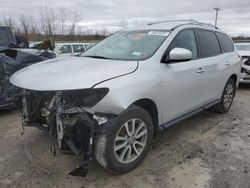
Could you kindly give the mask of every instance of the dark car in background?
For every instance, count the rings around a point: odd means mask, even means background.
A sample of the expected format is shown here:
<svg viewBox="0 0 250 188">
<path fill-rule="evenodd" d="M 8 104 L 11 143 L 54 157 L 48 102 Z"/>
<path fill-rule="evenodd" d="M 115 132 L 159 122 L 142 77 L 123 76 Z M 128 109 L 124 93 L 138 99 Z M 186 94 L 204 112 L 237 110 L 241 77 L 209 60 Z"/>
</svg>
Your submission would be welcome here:
<svg viewBox="0 0 250 188">
<path fill-rule="evenodd" d="M 9 78 L 14 72 L 32 64 L 46 60 L 50 59 L 55 58 L 55 53 L 51 51 L 46 50 L 28 49 L 28 40 L 23 36 L 15 36 L 12 32 L 10 28 L 5 26 L 0 26 L 0 109 L 14 108 L 14 102 L 15 98 L 19 93 L 18 89 L 9 82 Z"/>
</svg>

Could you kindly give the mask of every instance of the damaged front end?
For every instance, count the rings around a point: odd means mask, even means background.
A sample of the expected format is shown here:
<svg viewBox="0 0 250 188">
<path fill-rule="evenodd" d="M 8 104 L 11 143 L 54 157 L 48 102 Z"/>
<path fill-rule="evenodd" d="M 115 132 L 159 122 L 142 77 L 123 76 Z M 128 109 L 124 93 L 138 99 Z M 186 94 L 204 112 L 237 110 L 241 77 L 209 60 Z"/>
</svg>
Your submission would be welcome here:
<svg viewBox="0 0 250 188">
<path fill-rule="evenodd" d="M 250 57 L 248 56 L 244 56 L 242 57 L 242 61 L 241 76 L 241 82 L 250 82 Z"/>
<path fill-rule="evenodd" d="M 49 133 L 52 139 L 52 150 L 55 155 L 56 150 L 55 143 L 57 142 L 59 148 L 63 151 L 72 151 L 76 156 L 83 155 L 85 160 L 87 160 L 91 157 L 93 149 L 93 142 L 97 129 L 98 125 L 106 123 L 108 118 L 90 111 L 90 108 L 97 104 L 109 92 L 109 88 L 99 88 L 97 89 L 88 89 L 65 91 L 41 91 L 23 90 L 22 96 L 17 104 L 22 111 L 23 126 L 35 126 L 44 131 Z"/>
</svg>

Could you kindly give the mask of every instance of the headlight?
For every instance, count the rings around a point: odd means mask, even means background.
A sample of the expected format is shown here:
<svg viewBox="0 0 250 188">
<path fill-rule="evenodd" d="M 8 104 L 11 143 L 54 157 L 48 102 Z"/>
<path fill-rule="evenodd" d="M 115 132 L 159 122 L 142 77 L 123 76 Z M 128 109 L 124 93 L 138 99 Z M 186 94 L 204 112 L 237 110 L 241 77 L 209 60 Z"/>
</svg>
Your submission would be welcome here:
<svg viewBox="0 0 250 188">
<path fill-rule="evenodd" d="M 65 91 L 62 93 L 62 97 L 64 105 L 74 107 L 78 107 L 83 106 L 92 107 L 94 106 L 106 96 L 109 91 L 109 89 L 107 88 L 99 88 L 95 89 L 89 89 L 75 90 Z"/>
<path fill-rule="evenodd" d="M 243 64 L 250 66 L 250 57 L 244 56 L 243 55 L 242 60 Z"/>
</svg>

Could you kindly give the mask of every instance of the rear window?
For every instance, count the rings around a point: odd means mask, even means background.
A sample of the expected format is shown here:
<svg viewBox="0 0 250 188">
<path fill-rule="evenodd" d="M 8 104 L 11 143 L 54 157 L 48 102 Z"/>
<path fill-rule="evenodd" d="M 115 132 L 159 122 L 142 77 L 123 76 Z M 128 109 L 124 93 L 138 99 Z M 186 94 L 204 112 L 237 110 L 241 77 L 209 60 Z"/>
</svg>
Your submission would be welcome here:
<svg viewBox="0 0 250 188">
<path fill-rule="evenodd" d="M 80 53 L 85 51 L 83 45 L 73 45 L 73 49 L 74 53 Z"/>
<path fill-rule="evenodd" d="M 233 43 L 231 41 L 228 36 L 222 33 L 216 33 L 217 36 L 223 50 L 223 52 L 232 52 L 234 49 Z"/>
<path fill-rule="evenodd" d="M 219 43 L 214 32 L 210 31 L 203 30 L 199 30 L 197 31 L 200 44 L 200 47 L 201 55 L 203 58 L 215 56 L 220 54 L 221 52 Z"/>
</svg>

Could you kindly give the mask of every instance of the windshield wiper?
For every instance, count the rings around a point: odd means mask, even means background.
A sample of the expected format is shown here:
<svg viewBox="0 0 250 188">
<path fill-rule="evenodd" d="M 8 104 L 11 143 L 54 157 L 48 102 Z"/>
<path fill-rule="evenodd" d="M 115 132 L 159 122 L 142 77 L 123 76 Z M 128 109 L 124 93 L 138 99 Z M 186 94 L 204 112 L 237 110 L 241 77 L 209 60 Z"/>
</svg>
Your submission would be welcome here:
<svg viewBox="0 0 250 188">
<path fill-rule="evenodd" d="M 110 58 L 102 56 L 97 56 L 91 55 L 87 55 L 83 57 L 97 58 L 100 59 L 113 59 L 111 58 Z"/>
</svg>

